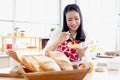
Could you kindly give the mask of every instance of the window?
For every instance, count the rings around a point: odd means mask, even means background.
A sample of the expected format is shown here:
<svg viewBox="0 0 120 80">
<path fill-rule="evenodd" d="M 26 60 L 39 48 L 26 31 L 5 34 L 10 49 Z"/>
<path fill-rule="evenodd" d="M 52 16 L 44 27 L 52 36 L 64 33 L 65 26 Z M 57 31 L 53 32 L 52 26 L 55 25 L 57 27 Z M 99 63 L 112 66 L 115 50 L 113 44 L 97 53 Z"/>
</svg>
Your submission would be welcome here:
<svg viewBox="0 0 120 80">
<path fill-rule="evenodd" d="M 79 0 L 79 5 L 81 9 L 83 16 L 84 24 L 84 28 L 88 33 L 88 35 L 92 37 L 90 38 L 96 41 L 100 41 L 100 42 L 102 46 L 102 48 L 103 46 L 105 50 L 115 50 L 116 36 L 115 37 L 116 33 L 116 29 L 118 22 L 117 24 L 116 17 L 115 9 L 116 7 L 115 2 L 117 1 L 113 0 L 91 0 L 93 1 L 89 0 Z"/>
<path fill-rule="evenodd" d="M 3 20 L 9 21 L 7 20 L 12 20 L 13 16 L 13 6 L 12 2 L 13 4 L 13 0 L 0 0 L 0 21 L 2 20 L 5 21 Z"/>
<path fill-rule="evenodd" d="M 59 7 L 58 0 L 0 0 L 0 29 L 1 27 L 0 32 L 0 37 L 3 36 L 7 35 L 8 34 L 13 35 L 13 32 L 14 28 L 18 27 L 21 29 L 19 30 L 24 30 L 26 35 L 34 35 L 39 36 L 44 38 L 45 37 L 49 38 L 50 29 L 54 27 L 58 27 L 59 23 L 59 18 L 58 20 L 59 14 L 58 16 L 59 11 Z M 0 42 L 2 45 L 1 41 L 0 39 Z M 38 28 L 39 26 L 39 30 Z"/>
<path fill-rule="evenodd" d="M 43 37 L 47 36 L 45 37 L 49 37 L 50 29 L 52 27 L 57 27 L 59 23 L 58 22 L 58 1 L 56 0 L 16 0 L 16 22 L 17 20 L 16 25 L 16 27 L 21 27 L 19 28 L 25 30 L 26 34 L 38 35 Z M 38 27 L 40 28 L 38 31 Z M 54 5 L 53 3 L 54 1 Z"/>
</svg>

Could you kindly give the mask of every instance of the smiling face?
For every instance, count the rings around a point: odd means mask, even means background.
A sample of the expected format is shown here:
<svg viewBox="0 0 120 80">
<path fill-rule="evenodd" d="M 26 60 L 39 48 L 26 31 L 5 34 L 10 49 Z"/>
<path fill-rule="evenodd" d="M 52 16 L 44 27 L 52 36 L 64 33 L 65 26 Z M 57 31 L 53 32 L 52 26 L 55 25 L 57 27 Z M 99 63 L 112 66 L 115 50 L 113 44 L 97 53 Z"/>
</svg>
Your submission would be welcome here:
<svg viewBox="0 0 120 80">
<path fill-rule="evenodd" d="M 66 13 L 66 21 L 69 28 L 69 31 L 75 31 L 76 33 L 76 31 L 80 25 L 80 17 L 78 12 L 74 11 L 70 11 Z"/>
</svg>

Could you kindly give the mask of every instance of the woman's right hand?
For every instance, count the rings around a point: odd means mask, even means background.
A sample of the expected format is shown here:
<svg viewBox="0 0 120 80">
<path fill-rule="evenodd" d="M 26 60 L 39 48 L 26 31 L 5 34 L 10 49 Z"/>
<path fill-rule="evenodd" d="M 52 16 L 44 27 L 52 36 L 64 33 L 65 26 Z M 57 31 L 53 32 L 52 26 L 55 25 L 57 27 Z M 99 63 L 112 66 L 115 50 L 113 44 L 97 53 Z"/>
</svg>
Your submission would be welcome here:
<svg viewBox="0 0 120 80">
<path fill-rule="evenodd" d="M 67 32 L 61 32 L 60 36 L 59 34 L 58 42 L 61 43 L 69 39 L 70 34 L 68 30 Z"/>
</svg>

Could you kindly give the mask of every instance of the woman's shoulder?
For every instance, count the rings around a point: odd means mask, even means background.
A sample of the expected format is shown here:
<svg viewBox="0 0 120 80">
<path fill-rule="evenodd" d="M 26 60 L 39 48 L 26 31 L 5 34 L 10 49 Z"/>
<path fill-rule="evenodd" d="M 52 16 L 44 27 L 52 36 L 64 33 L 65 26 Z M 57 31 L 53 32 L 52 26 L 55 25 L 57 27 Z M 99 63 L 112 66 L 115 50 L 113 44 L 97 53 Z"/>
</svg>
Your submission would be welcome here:
<svg viewBox="0 0 120 80">
<path fill-rule="evenodd" d="M 61 32 L 62 31 L 62 27 L 57 27 L 57 29 L 56 27 L 54 31 L 58 31 Z"/>
<path fill-rule="evenodd" d="M 62 28 L 60 27 L 59 27 L 55 28 L 55 29 L 52 33 L 58 34 L 62 32 Z"/>
<path fill-rule="evenodd" d="M 54 29 L 55 30 L 51 32 L 51 36 L 49 37 L 57 37 L 62 31 L 62 27 L 58 27 Z"/>
</svg>

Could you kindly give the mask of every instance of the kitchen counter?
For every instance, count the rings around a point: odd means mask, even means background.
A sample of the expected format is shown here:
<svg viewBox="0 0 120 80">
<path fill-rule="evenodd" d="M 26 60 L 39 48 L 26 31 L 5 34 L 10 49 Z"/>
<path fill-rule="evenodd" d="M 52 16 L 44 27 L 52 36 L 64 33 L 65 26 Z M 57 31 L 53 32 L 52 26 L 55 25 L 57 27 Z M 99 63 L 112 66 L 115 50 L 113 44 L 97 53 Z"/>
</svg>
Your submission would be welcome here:
<svg viewBox="0 0 120 80">
<path fill-rule="evenodd" d="M 94 64 L 94 68 L 93 72 L 89 73 L 85 76 L 84 80 L 116 80 L 120 79 L 120 69 L 116 70 L 110 69 L 108 67 L 108 63 L 111 62 L 109 61 L 114 59 L 112 58 L 95 58 L 97 59 L 93 60 Z M 101 68 L 103 71 L 96 72 L 96 68 Z M 105 66 L 105 64 L 106 64 L 106 65 Z M 120 68 L 120 65 L 119 66 Z"/>
<path fill-rule="evenodd" d="M 88 73 L 85 77 L 84 80 L 119 80 L 120 78 L 120 71 L 109 71 L 101 72 L 97 72 L 93 71 L 92 73 Z"/>
<path fill-rule="evenodd" d="M 0 53 L 0 58 L 5 58 L 9 56 L 5 53 Z"/>
</svg>

